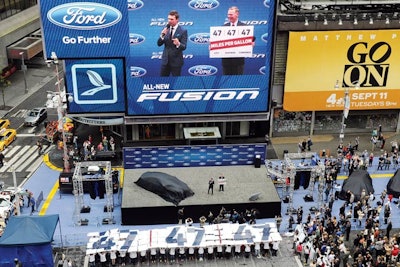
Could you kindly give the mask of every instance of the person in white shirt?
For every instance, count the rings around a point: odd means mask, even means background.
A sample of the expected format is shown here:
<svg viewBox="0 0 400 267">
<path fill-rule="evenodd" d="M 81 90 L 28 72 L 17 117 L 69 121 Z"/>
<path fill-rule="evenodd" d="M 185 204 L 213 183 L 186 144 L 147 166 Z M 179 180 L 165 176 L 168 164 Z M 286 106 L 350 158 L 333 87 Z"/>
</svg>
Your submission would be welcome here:
<svg viewBox="0 0 400 267">
<path fill-rule="evenodd" d="M 179 250 L 179 260 L 182 262 L 186 260 L 186 252 L 185 247 L 180 247 Z"/>
<path fill-rule="evenodd" d="M 230 259 L 232 253 L 232 249 L 231 245 L 227 245 L 225 248 L 225 255 L 226 259 Z"/>
<path fill-rule="evenodd" d="M 126 250 L 120 250 L 119 253 L 119 263 L 122 265 L 120 266 L 125 266 L 126 264 Z"/>
<path fill-rule="evenodd" d="M 115 265 L 116 264 L 117 254 L 116 256 L 116 252 L 117 251 L 114 250 L 110 251 L 110 257 L 112 265 Z"/>
<path fill-rule="evenodd" d="M 188 255 L 189 260 L 194 260 L 194 252 L 195 252 L 193 247 L 189 247 L 188 252 L 189 257 Z"/>
<path fill-rule="evenodd" d="M 175 248 L 174 249 L 173 247 L 169 249 L 170 262 L 173 263 L 175 262 L 175 251 L 176 253 Z"/>
<path fill-rule="evenodd" d="M 166 262 L 166 249 L 163 247 L 159 249 L 160 257 L 160 262 Z"/>
<path fill-rule="evenodd" d="M 203 247 L 199 247 L 198 250 L 198 259 L 199 261 L 203 261 L 204 257 L 204 249 Z"/>
<path fill-rule="evenodd" d="M 156 262 L 157 251 L 156 248 L 151 248 L 150 250 L 150 254 L 151 262 L 154 263 Z"/>
<path fill-rule="evenodd" d="M 137 251 L 133 251 L 129 253 L 130 260 L 133 265 L 136 265 L 137 264 L 137 260 L 138 254 L 137 256 Z"/>
<path fill-rule="evenodd" d="M 107 255 L 105 251 L 101 251 L 103 252 L 98 253 L 100 257 L 100 260 L 101 266 L 105 266 L 107 261 L 106 255 Z"/>
<path fill-rule="evenodd" d="M 89 267 L 95 267 L 96 263 L 95 262 L 95 254 L 91 253 L 93 254 L 89 254 Z"/>
</svg>

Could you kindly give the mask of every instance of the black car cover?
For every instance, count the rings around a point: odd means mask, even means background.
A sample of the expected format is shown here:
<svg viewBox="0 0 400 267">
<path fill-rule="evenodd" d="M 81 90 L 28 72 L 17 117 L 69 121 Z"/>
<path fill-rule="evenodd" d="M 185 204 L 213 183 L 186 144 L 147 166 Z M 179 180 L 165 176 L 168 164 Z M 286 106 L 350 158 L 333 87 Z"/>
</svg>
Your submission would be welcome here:
<svg viewBox="0 0 400 267">
<path fill-rule="evenodd" d="M 135 183 L 139 186 L 162 197 L 165 200 L 172 203 L 177 206 L 182 200 L 186 198 L 194 195 L 194 192 L 189 188 L 187 184 L 183 182 L 176 177 L 165 173 L 159 172 L 144 172 L 141 176 Z"/>
<path fill-rule="evenodd" d="M 393 197 L 398 198 L 400 197 L 400 169 L 397 169 L 396 171 L 387 184 L 387 193 L 393 195 Z"/>
<path fill-rule="evenodd" d="M 366 170 L 356 170 L 352 172 L 352 173 L 343 183 L 341 191 L 339 194 L 339 198 L 343 200 L 346 200 L 346 192 L 349 190 L 353 193 L 355 197 L 355 201 L 359 201 L 362 190 L 364 188 L 368 196 L 371 192 L 374 193 L 374 189 L 373 187 L 372 180 L 369 174 Z"/>
</svg>

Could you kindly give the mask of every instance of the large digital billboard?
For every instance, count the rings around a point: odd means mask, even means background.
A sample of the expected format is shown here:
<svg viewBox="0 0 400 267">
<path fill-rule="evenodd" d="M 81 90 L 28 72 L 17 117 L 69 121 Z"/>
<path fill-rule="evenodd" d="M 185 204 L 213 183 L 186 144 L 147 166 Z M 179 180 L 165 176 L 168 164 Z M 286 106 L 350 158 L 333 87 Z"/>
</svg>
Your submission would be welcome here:
<svg viewBox="0 0 400 267">
<path fill-rule="evenodd" d="M 50 57 L 54 51 L 60 59 L 67 59 L 66 71 L 71 74 L 78 69 L 72 65 L 85 65 L 90 58 L 99 59 L 99 65 L 104 58 L 121 58 L 124 66 L 125 92 L 125 103 L 123 108 L 127 116 L 182 114 L 227 113 L 243 113 L 268 112 L 268 107 L 275 0 L 254 0 L 242 2 L 235 0 L 186 0 L 172 0 L 166 1 L 146 0 L 108 1 L 103 0 L 82 2 L 63 0 L 41 1 L 40 5 L 46 56 Z M 70 113 L 101 113 L 101 106 L 96 106 L 84 101 L 70 105 Z M 175 61 L 181 65 L 181 70 L 172 76 L 163 76 L 161 66 Z M 68 92 L 72 94 L 83 91 L 76 87 L 79 82 L 67 77 L 66 84 Z M 172 9 L 179 13 L 177 20 L 178 27 L 173 27 L 169 14 Z M 228 17 L 237 16 L 239 21 L 228 26 Z M 225 70 L 238 65 L 242 71 L 229 73 Z M 173 45 L 167 52 L 167 44 Z"/>
<path fill-rule="evenodd" d="M 284 104 L 285 110 L 294 111 L 343 110 L 346 89 L 349 94 L 349 110 L 378 109 L 393 109 L 400 108 L 400 81 L 398 77 L 400 70 L 398 62 L 400 55 L 400 30 L 377 30 L 371 31 L 366 30 L 348 31 L 290 32 L 285 85 Z"/>
</svg>

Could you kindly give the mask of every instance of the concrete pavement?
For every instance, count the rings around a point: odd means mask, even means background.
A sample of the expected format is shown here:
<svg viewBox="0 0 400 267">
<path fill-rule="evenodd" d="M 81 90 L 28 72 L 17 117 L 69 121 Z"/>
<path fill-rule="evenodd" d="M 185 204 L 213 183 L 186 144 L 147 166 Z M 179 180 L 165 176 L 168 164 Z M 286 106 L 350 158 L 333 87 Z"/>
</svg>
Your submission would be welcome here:
<svg viewBox="0 0 400 267">
<path fill-rule="evenodd" d="M 393 132 L 387 133 L 383 132 L 384 137 L 386 138 L 386 142 L 383 150 L 376 148 L 372 151 L 372 146 L 370 141 L 371 135 L 370 133 L 353 134 L 355 133 L 347 134 L 345 132 L 345 136 L 343 142 L 345 146 L 351 142 L 354 146 L 355 142 L 355 138 L 359 137 L 360 142 L 358 151 L 362 153 L 365 149 L 370 152 L 373 152 L 375 156 L 380 155 L 385 150 L 389 152 L 391 151 L 391 141 L 395 140 L 400 141 L 400 135 Z M 286 149 L 289 153 L 298 153 L 298 143 L 305 139 L 309 136 L 297 136 L 295 137 L 281 137 L 271 138 L 271 144 L 276 154 L 278 159 L 283 159 L 283 154 Z M 313 146 L 311 147 L 311 151 L 319 153 L 323 150 L 330 152 L 330 155 L 335 156 L 337 155 L 337 149 L 339 142 L 339 133 L 335 134 L 325 135 L 315 135 L 311 136 L 313 142 Z"/>
<path fill-rule="evenodd" d="M 45 84 L 55 77 L 54 68 L 48 68 L 44 61 L 41 64 L 40 60 L 36 60 L 35 65 L 30 67 L 29 64 L 26 73 L 26 81 L 28 90 L 26 92 L 25 88 L 24 73 L 20 70 L 17 71 L 10 77 L 7 79 L 11 82 L 10 86 L 6 87 L 1 91 L 5 94 L 0 96 L 0 117 L 5 117 L 17 106 L 21 103 L 28 98 Z"/>
</svg>

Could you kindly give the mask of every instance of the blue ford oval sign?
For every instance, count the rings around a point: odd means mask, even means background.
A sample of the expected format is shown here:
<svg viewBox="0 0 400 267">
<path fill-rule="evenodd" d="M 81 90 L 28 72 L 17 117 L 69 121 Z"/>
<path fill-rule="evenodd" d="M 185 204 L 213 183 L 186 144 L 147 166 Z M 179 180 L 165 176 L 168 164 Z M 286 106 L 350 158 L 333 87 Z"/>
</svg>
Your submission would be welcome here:
<svg viewBox="0 0 400 267">
<path fill-rule="evenodd" d="M 146 69 L 140 67 L 132 66 L 130 68 L 131 77 L 135 77 L 136 78 L 141 77 L 145 75 L 146 75 L 147 72 Z"/>
<path fill-rule="evenodd" d="M 204 0 L 200 1 L 196 0 L 191 0 L 188 4 L 189 7 L 196 10 L 211 10 L 216 8 L 219 6 L 219 2 L 216 0 Z"/>
<path fill-rule="evenodd" d="M 209 76 L 214 75 L 216 74 L 218 70 L 216 67 L 209 65 L 197 65 L 192 67 L 188 69 L 189 74 L 190 74 L 194 76 Z"/>
<path fill-rule="evenodd" d="M 49 10 L 47 14 L 47 17 L 50 22 L 58 26 L 70 29 L 85 30 L 89 30 L 105 28 L 112 26 L 116 24 L 121 20 L 122 16 L 121 12 L 117 9 L 113 7 L 106 5 L 97 3 L 87 2 L 76 2 L 72 3 L 69 3 L 57 6 Z"/>
<path fill-rule="evenodd" d="M 196 33 L 191 35 L 190 34 L 189 39 L 190 41 L 197 44 L 208 44 L 210 39 L 210 34 L 208 33 Z"/>
</svg>

